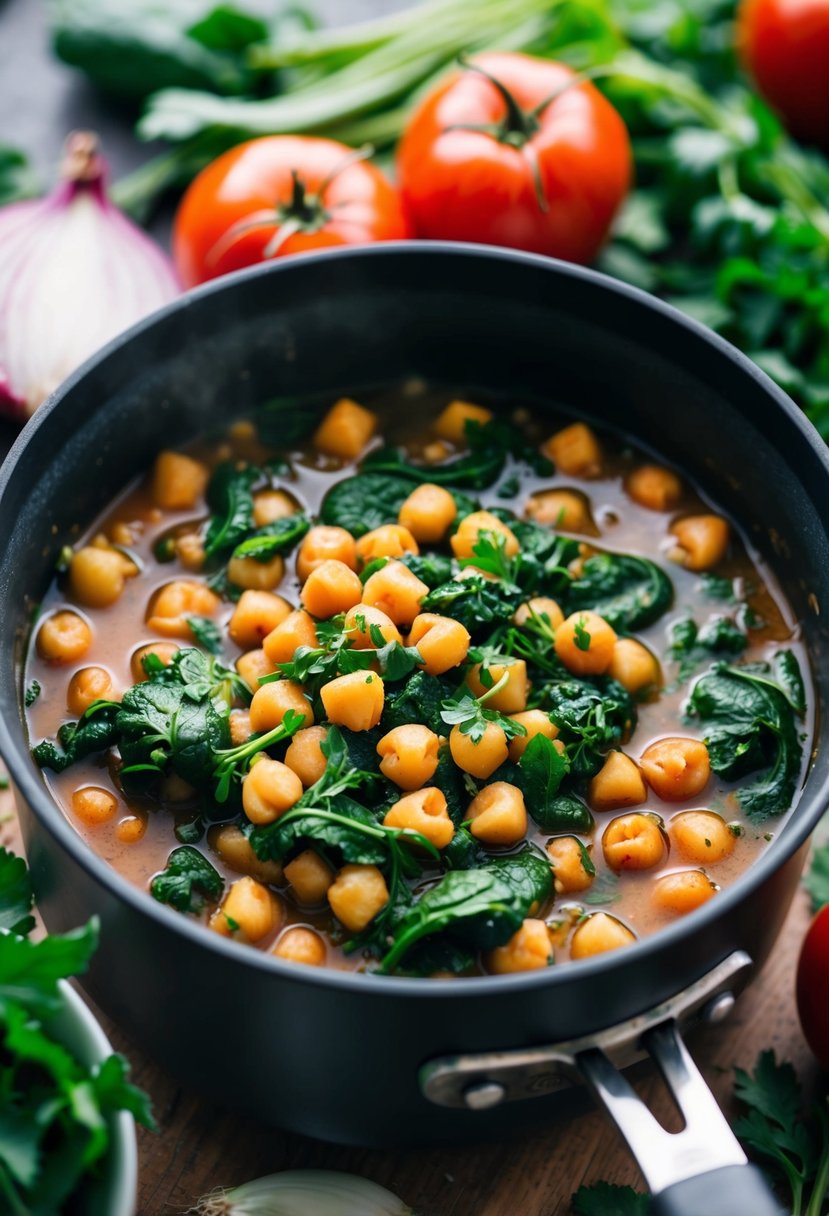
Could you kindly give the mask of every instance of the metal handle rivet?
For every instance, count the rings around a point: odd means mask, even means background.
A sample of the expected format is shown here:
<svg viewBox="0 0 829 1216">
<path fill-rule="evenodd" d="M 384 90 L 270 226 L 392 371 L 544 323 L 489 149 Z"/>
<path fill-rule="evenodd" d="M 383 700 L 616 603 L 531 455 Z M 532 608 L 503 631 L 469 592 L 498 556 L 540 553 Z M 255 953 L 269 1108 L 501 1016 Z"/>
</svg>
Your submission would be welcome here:
<svg viewBox="0 0 829 1216">
<path fill-rule="evenodd" d="M 733 993 L 729 992 L 724 992 L 712 1000 L 705 1008 L 703 1012 L 703 1018 L 707 1023 L 716 1024 L 722 1022 L 731 1012 L 735 1004 L 736 999 Z"/>
<path fill-rule="evenodd" d="M 462 1093 L 465 1106 L 469 1109 L 478 1111 L 492 1108 L 502 1102 L 506 1095 L 506 1089 L 502 1084 L 492 1081 L 481 1081 L 467 1086 Z"/>
</svg>

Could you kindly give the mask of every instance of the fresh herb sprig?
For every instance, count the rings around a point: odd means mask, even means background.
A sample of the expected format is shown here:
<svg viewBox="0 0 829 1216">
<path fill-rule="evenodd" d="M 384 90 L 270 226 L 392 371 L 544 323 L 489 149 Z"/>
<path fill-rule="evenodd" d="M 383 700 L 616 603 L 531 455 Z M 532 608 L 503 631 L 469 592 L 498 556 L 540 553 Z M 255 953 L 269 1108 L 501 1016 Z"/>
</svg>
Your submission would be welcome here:
<svg viewBox="0 0 829 1216">
<path fill-rule="evenodd" d="M 493 723 L 500 728 L 508 739 L 526 736 L 527 732 L 526 727 L 511 718 L 496 711 L 485 709 L 486 702 L 499 692 L 509 681 L 509 671 L 505 671 L 484 693 L 476 698 L 465 685 L 458 696 L 442 701 L 440 717 L 446 725 L 459 727 L 462 734 L 468 735 L 473 743 L 478 744 L 484 736 L 488 724 Z"/>
</svg>

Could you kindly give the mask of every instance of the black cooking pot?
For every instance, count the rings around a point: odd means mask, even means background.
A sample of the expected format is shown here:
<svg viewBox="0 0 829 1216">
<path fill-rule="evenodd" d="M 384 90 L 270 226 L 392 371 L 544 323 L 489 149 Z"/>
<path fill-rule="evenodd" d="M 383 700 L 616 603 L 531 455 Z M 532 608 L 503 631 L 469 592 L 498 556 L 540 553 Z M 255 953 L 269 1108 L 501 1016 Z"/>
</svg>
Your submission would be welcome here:
<svg viewBox="0 0 829 1216">
<path fill-rule="evenodd" d="M 623 951 L 540 972 L 443 984 L 297 967 L 213 935 L 132 887 L 88 848 L 53 803 L 29 754 L 21 700 L 21 669 L 32 608 L 50 579 L 58 550 L 165 446 L 175 445 L 268 399 L 342 395 L 416 376 L 462 388 L 566 404 L 646 441 L 690 472 L 750 530 L 753 541 L 771 560 L 807 636 L 820 702 L 829 703 L 826 624 L 819 608 L 829 596 L 829 453 L 791 402 L 750 362 L 706 330 L 645 295 L 589 271 L 535 257 L 479 248 L 421 243 L 338 251 L 282 261 L 200 288 L 119 339 L 72 377 L 28 425 L 0 474 L 0 748 L 12 772 L 42 915 L 51 930 L 65 930 L 95 913 L 102 919 L 101 945 L 86 981 L 89 993 L 172 1073 L 228 1103 L 316 1137 L 361 1144 L 478 1139 L 568 1110 L 568 1077 L 577 1073 L 604 1100 L 638 1157 L 661 1214 L 776 1212 L 678 1038 L 677 1024 L 721 1017 L 773 946 L 797 884 L 807 838 L 826 805 L 829 759 L 820 746 L 798 807 L 768 851 L 738 882 L 690 917 Z M 673 1137 L 658 1128 L 615 1066 L 652 1054 L 676 1091 L 688 1126 Z"/>
</svg>

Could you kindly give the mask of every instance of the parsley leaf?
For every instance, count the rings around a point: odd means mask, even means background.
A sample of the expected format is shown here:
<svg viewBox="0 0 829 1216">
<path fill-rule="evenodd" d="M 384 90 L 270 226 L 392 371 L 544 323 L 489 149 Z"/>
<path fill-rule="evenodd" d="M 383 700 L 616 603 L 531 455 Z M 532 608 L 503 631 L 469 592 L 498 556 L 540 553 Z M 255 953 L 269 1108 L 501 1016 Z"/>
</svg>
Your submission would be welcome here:
<svg viewBox="0 0 829 1216">
<path fill-rule="evenodd" d="M 0 930 L 5 930 L 18 935 L 26 935 L 34 926 L 34 920 L 30 914 L 33 904 L 33 894 L 28 870 L 25 861 L 4 848 L 0 847 Z"/>
</svg>

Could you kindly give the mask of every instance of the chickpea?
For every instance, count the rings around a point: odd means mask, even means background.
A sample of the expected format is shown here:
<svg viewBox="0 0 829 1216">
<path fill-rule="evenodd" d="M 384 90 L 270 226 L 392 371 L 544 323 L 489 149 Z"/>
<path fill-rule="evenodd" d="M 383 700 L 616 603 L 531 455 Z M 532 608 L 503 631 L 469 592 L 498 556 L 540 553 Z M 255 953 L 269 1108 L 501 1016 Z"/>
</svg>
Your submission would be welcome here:
<svg viewBox="0 0 829 1216">
<path fill-rule="evenodd" d="M 407 553 L 419 554 L 419 547 L 416 540 L 407 528 L 399 524 L 388 524 L 377 528 L 365 534 L 356 543 L 358 567 L 362 569 L 378 558 L 398 558 Z"/>
<path fill-rule="evenodd" d="M 356 570 L 357 562 L 356 544 L 352 535 L 344 528 L 320 525 L 311 528 L 304 538 L 297 554 L 296 569 L 300 581 L 305 582 L 311 573 L 325 562 L 335 560 L 340 562 L 352 570 Z"/>
<path fill-rule="evenodd" d="M 182 565 L 190 571 L 197 572 L 203 567 L 206 555 L 203 541 L 197 533 L 187 533 L 177 537 L 174 542 L 175 554 Z"/>
<path fill-rule="evenodd" d="M 717 892 L 717 886 L 699 869 L 665 875 L 657 880 L 652 890 L 652 903 L 661 911 L 682 915 L 702 905 Z"/>
<path fill-rule="evenodd" d="M 592 517 L 590 503 L 586 496 L 578 491 L 554 489 L 534 493 L 530 498 L 525 509 L 525 515 L 537 523 L 563 531 L 592 536 L 598 536 L 598 530 Z"/>
<path fill-rule="evenodd" d="M 97 700 L 116 700 L 111 675 L 104 667 L 90 666 L 81 669 L 72 676 L 67 691 L 67 709 L 78 718 Z"/>
<path fill-rule="evenodd" d="M 122 844 L 129 845 L 138 843 L 146 833 L 147 823 L 146 811 L 139 814 L 133 814 L 125 816 L 119 820 L 115 827 L 114 833 L 117 841 Z"/>
<path fill-rule="evenodd" d="M 461 520 L 457 530 L 450 538 L 450 544 L 456 559 L 474 559 L 474 549 L 481 537 L 488 535 L 504 538 L 504 552 L 507 557 L 514 557 L 519 551 L 520 545 L 513 531 L 496 516 L 487 511 L 482 510 L 469 514 Z"/>
<path fill-rule="evenodd" d="M 342 562 L 331 560 L 323 563 L 312 571 L 302 588 L 301 597 L 303 607 L 313 616 L 319 618 L 327 618 L 346 611 L 360 602 L 364 590 L 357 574 Z"/>
<path fill-rule="evenodd" d="M 249 650 L 262 646 L 264 638 L 289 616 L 294 609 L 284 598 L 269 591 L 244 590 L 239 600 L 228 625 L 228 632 L 234 643 L 242 649 Z"/>
<path fill-rule="evenodd" d="M 378 629 L 383 640 L 382 644 L 393 642 L 402 643 L 402 635 L 392 620 L 382 611 L 361 603 L 356 605 L 347 612 L 343 627 L 348 631 L 352 646 L 356 649 L 376 649 L 377 645 L 372 633 Z"/>
<path fill-rule="evenodd" d="M 437 544 L 441 542 L 457 516 L 457 507 L 453 496 L 443 487 L 430 483 L 420 485 L 412 492 L 401 506 L 398 518 L 399 523 L 409 531 L 416 541 L 422 544 Z"/>
<path fill-rule="evenodd" d="M 294 896 L 299 903 L 308 906 L 314 906 L 324 904 L 327 893 L 334 880 L 334 869 L 312 849 L 306 849 L 284 867 L 284 875 L 292 887 Z"/>
<path fill-rule="evenodd" d="M 667 737 L 650 744 L 641 755 L 640 765 L 647 783 L 660 798 L 667 801 L 681 801 L 695 796 L 703 790 L 710 778 L 710 763 L 707 748 L 701 740 L 681 737 Z"/>
<path fill-rule="evenodd" d="M 253 944 L 276 932 L 283 923 L 285 914 L 281 900 L 263 884 L 248 876 L 244 876 L 232 883 L 220 907 L 209 920 L 209 928 L 223 936 L 231 936 L 243 942 Z"/>
<path fill-rule="evenodd" d="M 663 512 L 675 509 L 683 496 L 683 486 L 679 477 L 671 470 L 662 466 L 651 464 L 645 464 L 632 471 L 625 480 L 624 486 L 629 497 L 639 505 L 650 510 Z"/>
<path fill-rule="evenodd" d="M 279 519 L 286 518 L 297 513 L 300 509 L 299 503 L 287 491 L 280 489 L 268 489 L 256 493 L 253 497 L 253 507 L 254 523 L 257 529 L 272 523 Z"/>
<path fill-rule="evenodd" d="M 632 638 L 620 638 L 615 642 L 608 674 L 619 682 L 632 696 L 660 686 L 661 682 L 661 673 L 658 660 L 642 643 Z"/>
<path fill-rule="evenodd" d="M 706 810 L 692 810 L 679 813 L 672 818 L 668 827 L 671 842 L 683 859 L 696 864 L 712 865 L 729 856 L 735 847 L 736 837 L 719 814 Z"/>
<path fill-rule="evenodd" d="M 412 723 L 395 727 L 382 737 L 377 745 L 376 751 L 381 758 L 380 768 L 384 775 L 402 789 L 410 791 L 419 789 L 431 779 L 438 767 L 439 737 L 425 725 Z"/>
<path fill-rule="evenodd" d="M 123 591 L 127 575 L 126 564 L 123 555 L 114 549 L 93 546 L 84 547 L 74 553 L 70 564 L 68 578 L 69 590 L 73 598 L 85 606 L 95 608 L 108 607 L 117 601 Z"/>
<path fill-rule="evenodd" d="M 688 516 L 675 522 L 670 529 L 678 544 L 667 554 L 673 561 L 689 570 L 697 572 L 708 570 L 717 565 L 726 555 L 730 541 L 730 529 L 726 519 L 712 513 L 693 516 Z"/>
<path fill-rule="evenodd" d="M 617 635 L 610 625 L 599 615 L 591 611 L 582 611 L 571 614 L 556 630 L 554 647 L 558 657 L 567 669 L 577 675 L 596 675 L 606 673 L 612 661 Z"/>
<path fill-rule="evenodd" d="M 450 752 L 455 763 L 464 771 L 480 779 L 487 779 L 508 757 L 508 748 L 506 736 L 502 728 L 496 722 L 487 722 L 483 735 L 478 742 L 474 742 L 469 734 L 463 733 L 458 725 L 453 727 L 449 737 Z"/>
<path fill-rule="evenodd" d="M 313 435 L 313 445 L 321 452 L 339 458 L 343 461 L 352 461 L 358 457 L 375 432 L 377 424 L 377 415 L 350 399 L 342 398 L 333 405 Z"/>
<path fill-rule="evenodd" d="M 552 944 L 546 924 L 541 920 L 527 918 L 506 944 L 495 948 L 486 955 L 486 969 L 493 974 L 508 974 L 544 968 L 550 965 L 553 960 Z"/>
<path fill-rule="evenodd" d="M 464 820 L 471 823 L 471 833 L 485 845 L 506 846 L 515 844 L 526 836 L 528 823 L 523 794 L 518 787 L 506 782 L 499 781 L 486 786 L 475 796 L 467 809 Z"/>
<path fill-rule="evenodd" d="M 493 415 L 491 409 L 457 399 L 446 406 L 436 420 L 433 427 L 434 432 L 439 438 L 457 446 L 466 446 L 468 441 L 467 421 L 482 426 L 492 421 Z"/>
<path fill-rule="evenodd" d="M 230 732 L 231 744 L 237 746 L 247 742 L 250 737 L 253 733 L 250 720 L 250 713 L 246 710 L 233 709 L 230 714 L 228 720 Z"/>
<path fill-rule="evenodd" d="M 264 650 L 260 648 L 243 653 L 236 661 L 236 668 L 238 673 L 247 685 L 251 692 L 256 693 L 260 686 L 259 682 L 260 678 L 274 673 L 274 666 L 269 660 Z"/>
<path fill-rule="evenodd" d="M 530 689 L 525 659 L 513 659 L 490 665 L 485 669 L 488 677 L 487 685 L 482 678 L 482 663 L 475 664 L 467 673 L 467 684 L 477 698 L 488 694 L 506 676 L 505 685 L 487 697 L 487 707 L 503 713 L 511 714 L 523 711 L 526 707 Z"/>
<path fill-rule="evenodd" d="M 285 764 L 295 772 L 305 787 L 309 787 L 317 782 L 325 772 L 327 760 L 321 749 L 321 745 L 327 738 L 327 728 L 323 726 L 311 726 L 300 730 L 293 736 L 286 752 L 284 760 Z"/>
<path fill-rule="evenodd" d="M 374 865 L 350 864 L 341 868 L 328 891 L 328 902 L 334 914 L 348 930 L 354 933 L 361 932 L 388 903 L 389 893 L 384 877 L 380 870 Z"/>
<path fill-rule="evenodd" d="M 575 423 L 566 427 L 549 438 L 542 447 L 542 451 L 553 463 L 559 472 L 569 476 L 591 479 L 600 477 L 602 469 L 602 452 L 597 437 L 591 428 L 583 423 Z"/>
<path fill-rule="evenodd" d="M 194 507 L 205 491 L 209 475 L 206 466 L 190 457 L 170 450 L 165 450 L 160 453 L 155 462 L 151 483 L 151 495 L 156 506 L 162 510 L 172 511 L 190 509 Z"/>
<path fill-rule="evenodd" d="M 284 559 L 279 553 L 265 562 L 253 557 L 231 557 L 227 567 L 227 579 L 235 586 L 245 589 L 269 591 L 279 585 L 284 577 L 285 569 Z"/>
<path fill-rule="evenodd" d="M 408 646 L 416 646 L 421 656 L 423 669 L 430 675 L 437 676 L 464 662 L 467 656 L 471 639 L 469 633 L 461 623 L 451 618 L 431 613 L 423 613 L 418 615 L 412 623 L 408 641 Z"/>
<path fill-rule="evenodd" d="M 274 955 L 286 961 L 313 966 L 325 966 L 327 952 L 325 943 L 318 933 L 311 929 L 303 926 L 294 926 L 287 929 L 282 933 L 272 951 Z"/>
<path fill-rule="evenodd" d="M 651 869 L 663 862 L 667 853 L 666 839 L 659 820 L 656 816 L 640 813 L 633 813 L 614 818 L 603 833 L 602 848 L 607 865 L 615 871 Z"/>
<path fill-rule="evenodd" d="M 155 642 L 140 646 L 132 653 L 130 661 L 130 670 L 132 678 L 135 683 L 143 682 L 148 678 L 144 664 L 144 660 L 152 656 L 159 660 L 165 667 L 170 665 L 173 658 L 180 648 L 172 642 Z"/>
<path fill-rule="evenodd" d="M 435 440 L 423 446 L 422 453 L 424 462 L 429 465 L 434 465 L 439 464 L 446 460 L 452 452 L 452 446 L 444 440 Z"/>
<path fill-rule="evenodd" d="M 302 783 L 297 775 L 285 764 L 261 755 L 249 770 L 242 783 L 242 802 L 245 813 L 250 822 L 259 825 L 273 823 L 297 802 L 303 793 Z"/>
<path fill-rule="evenodd" d="M 639 768 L 633 760 L 621 751 L 612 751 L 607 754 L 602 767 L 589 783 L 588 792 L 588 799 L 594 811 L 607 811 L 640 805 L 646 800 L 647 794 L 645 783 Z"/>
<path fill-rule="evenodd" d="M 575 960 L 610 951 L 630 945 L 636 940 L 635 934 L 618 919 L 605 912 L 596 912 L 589 916 L 578 925 L 572 937 L 570 948 L 570 957 Z"/>
<path fill-rule="evenodd" d="M 398 800 L 385 815 L 383 822 L 385 826 L 417 831 L 439 849 L 445 848 L 453 838 L 455 829 L 448 812 L 446 798 L 442 791 L 436 787 L 426 787 L 407 794 Z"/>
<path fill-rule="evenodd" d="M 188 619 L 192 616 L 212 617 L 220 606 L 220 599 L 203 583 L 191 580 L 176 580 L 163 586 L 151 602 L 147 623 L 149 628 L 168 637 L 180 637 L 192 642 L 193 636 Z"/>
<path fill-rule="evenodd" d="M 379 723 L 384 705 L 385 692 L 382 679 L 377 674 L 358 671 L 334 679 L 322 687 L 320 694 L 327 717 L 330 722 L 355 731 L 370 730 Z"/>
<path fill-rule="evenodd" d="M 575 836 L 561 836 L 549 841 L 546 848 L 553 870 L 554 883 L 556 895 L 564 895 L 588 889 L 592 884 L 595 875 L 586 868 L 585 861 L 586 848 Z"/>
<path fill-rule="evenodd" d="M 256 879 L 266 885 L 276 884 L 282 879 L 282 864 L 272 860 L 263 860 L 258 857 L 244 832 L 235 823 L 211 829 L 208 834 L 208 841 L 211 848 L 228 868 Z"/>
<path fill-rule="evenodd" d="M 301 646 L 317 647 L 318 641 L 314 621 L 304 610 L 297 610 L 289 614 L 263 641 L 263 651 L 272 665 L 292 660 L 296 650 Z"/>
<path fill-rule="evenodd" d="M 399 627 L 410 627 L 418 614 L 421 601 L 429 592 L 428 586 L 403 564 L 396 561 L 392 561 L 370 576 L 366 582 L 362 592 L 362 602 L 383 612 Z"/>
<path fill-rule="evenodd" d="M 564 614 L 556 601 L 548 597 L 532 597 L 517 609 L 513 617 L 513 621 L 517 626 L 522 627 L 535 618 L 539 620 L 554 632 L 564 621 Z"/>
<path fill-rule="evenodd" d="M 279 679 L 261 685 L 254 694 L 249 710 L 252 730 L 257 733 L 272 730 L 283 722 L 288 712 L 293 712 L 304 716 L 304 725 L 309 727 L 314 724 L 314 715 L 310 704 L 301 687 L 297 682 L 285 679 Z"/>
<path fill-rule="evenodd" d="M 49 617 L 41 624 L 37 636 L 37 649 L 42 659 L 54 665 L 65 665 L 81 659 L 92 644 L 92 631 L 87 622 L 78 614 L 71 611 L 61 611 Z"/>
<path fill-rule="evenodd" d="M 118 801 L 114 794 L 104 789 L 93 786 L 87 786 L 72 792 L 72 811 L 86 825 L 92 827 L 98 826 L 112 819 L 115 815 L 118 808 Z"/>
<path fill-rule="evenodd" d="M 509 715 L 512 721 L 525 728 L 526 734 L 516 736 L 509 741 L 508 748 L 509 758 L 514 762 L 518 762 L 524 753 L 531 740 L 538 735 L 542 735 L 552 741 L 556 740 L 559 730 L 546 713 L 538 709 L 534 709 Z M 559 742 L 558 747 L 562 746 Z"/>
</svg>

